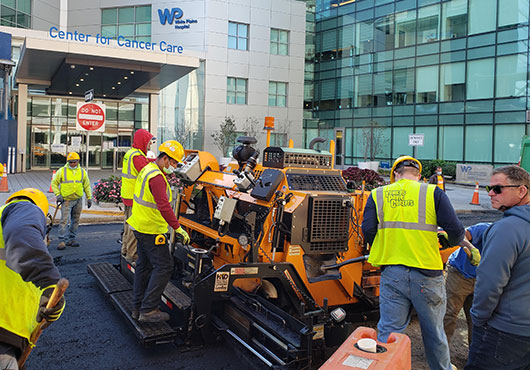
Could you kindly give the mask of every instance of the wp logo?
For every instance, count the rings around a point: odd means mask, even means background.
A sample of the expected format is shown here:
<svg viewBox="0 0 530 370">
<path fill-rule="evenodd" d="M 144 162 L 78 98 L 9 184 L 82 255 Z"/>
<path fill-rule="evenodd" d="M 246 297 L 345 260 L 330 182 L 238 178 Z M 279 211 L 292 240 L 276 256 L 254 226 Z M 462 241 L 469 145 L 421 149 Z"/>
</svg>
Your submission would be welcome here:
<svg viewBox="0 0 530 370">
<path fill-rule="evenodd" d="M 182 9 L 178 8 L 173 8 L 170 10 L 166 8 L 162 11 L 162 9 L 158 9 L 158 13 L 161 25 L 165 25 L 166 23 L 173 24 L 173 20 L 178 20 L 182 18 L 183 14 L 183 13 Z"/>
</svg>

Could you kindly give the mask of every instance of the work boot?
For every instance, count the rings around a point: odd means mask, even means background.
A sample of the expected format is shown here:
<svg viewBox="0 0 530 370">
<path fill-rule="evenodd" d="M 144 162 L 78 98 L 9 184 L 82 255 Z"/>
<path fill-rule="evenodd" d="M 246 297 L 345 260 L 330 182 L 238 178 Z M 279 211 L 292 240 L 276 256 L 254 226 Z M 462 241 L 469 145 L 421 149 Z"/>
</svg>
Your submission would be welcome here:
<svg viewBox="0 0 530 370">
<path fill-rule="evenodd" d="M 140 313 L 139 317 L 139 321 L 144 322 L 161 322 L 168 321 L 170 318 L 169 314 L 161 311 L 158 309 L 156 309 L 152 311 L 147 313 Z"/>
<path fill-rule="evenodd" d="M 63 250 L 67 247 L 66 246 L 65 242 L 60 242 L 57 247 L 58 250 Z"/>
<path fill-rule="evenodd" d="M 139 310 L 137 309 L 133 309 L 131 312 L 131 316 L 134 320 L 138 320 L 139 318 Z"/>
<path fill-rule="evenodd" d="M 80 247 L 79 243 L 78 243 L 74 240 L 73 241 L 69 241 L 65 244 L 68 246 L 75 247 Z"/>
</svg>

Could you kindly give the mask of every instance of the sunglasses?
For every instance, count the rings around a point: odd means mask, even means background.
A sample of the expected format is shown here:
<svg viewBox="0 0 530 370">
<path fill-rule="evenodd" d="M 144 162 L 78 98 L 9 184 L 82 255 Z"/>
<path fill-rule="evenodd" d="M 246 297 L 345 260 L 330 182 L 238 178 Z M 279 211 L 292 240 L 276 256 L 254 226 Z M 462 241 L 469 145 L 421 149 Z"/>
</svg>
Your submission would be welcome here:
<svg viewBox="0 0 530 370">
<path fill-rule="evenodd" d="M 496 194 L 501 194 L 503 188 L 518 187 L 523 185 L 486 185 L 485 188 L 488 193 L 491 191 L 492 191 Z"/>
</svg>

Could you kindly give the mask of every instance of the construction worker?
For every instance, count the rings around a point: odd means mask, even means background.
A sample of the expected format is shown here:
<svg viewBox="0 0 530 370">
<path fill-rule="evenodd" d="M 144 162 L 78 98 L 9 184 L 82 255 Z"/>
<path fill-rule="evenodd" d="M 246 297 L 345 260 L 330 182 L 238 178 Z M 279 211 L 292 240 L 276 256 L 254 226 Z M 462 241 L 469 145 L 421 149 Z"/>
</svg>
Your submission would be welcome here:
<svg viewBox="0 0 530 370">
<path fill-rule="evenodd" d="M 83 207 L 82 203 L 83 191 L 87 199 L 87 208 L 92 207 L 92 195 L 89 178 L 87 172 L 79 165 L 80 159 L 79 154 L 75 152 L 70 152 L 67 157 L 67 162 L 64 167 L 58 170 L 52 181 L 52 189 L 56 197 L 57 206 L 61 208 L 61 220 L 59 230 L 59 243 L 57 249 L 62 250 L 67 246 L 80 247 L 75 239 L 77 234 L 81 212 Z"/>
<path fill-rule="evenodd" d="M 182 161 L 184 150 L 180 143 L 174 140 L 168 140 L 158 147 L 160 153 L 155 161 L 145 166 L 139 173 L 135 186 L 132 214 L 127 223 L 133 228 L 137 243 L 138 258 L 136 264 L 133 288 L 133 309 L 131 316 L 139 321 L 152 322 L 169 321 L 169 315 L 159 310 L 161 295 L 169 280 L 173 270 L 173 263 L 168 246 L 168 225 L 181 235 L 185 244 L 189 243 L 189 237 L 187 233 L 180 225 L 171 207 L 172 193 L 165 174 L 170 174 L 175 171 L 178 163 Z"/>
<path fill-rule="evenodd" d="M 136 239 L 131 228 L 126 221 L 131 215 L 133 200 L 134 189 L 137 177 L 142 168 L 152 161 L 147 158 L 147 154 L 151 145 L 156 139 L 151 133 L 143 129 L 138 129 L 134 135 L 132 148 L 127 151 L 123 159 L 122 172 L 121 196 L 125 207 L 125 219 L 123 232 L 121 253 L 127 261 L 134 264 L 137 258 L 137 246 Z"/>
<path fill-rule="evenodd" d="M 375 266 L 381 266 L 382 271 L 380 283 L 380 319 L 378 323 L 378 341 L 386 342 L 391 332 L 403 333 L 410 322 L 412 309 L 415 308 L 420 322 L 427 361 L 431 369 L 446 370 L 454 368 L 451 363 L 447 339 L 443 329 L 443 321 L 446 305 L 446 298 L 443 273 L 443 264 L 440 256 L 437 235 L 438 226 L 442 227 L 448 235 L 449 245 L 456 246 L 464 239 L 464 229 L 445 193 L 436 186 L 419 182 L 422 167 L 420 161 L 410 156 L 401 156 L 395 161 L 391 170 L 390 179 L 391 184 L 374 189 L 369 197 L 365 208 L 362 229 L 365 239 L 371 246 L 368 262 Z"/>
<path fill-rule="evenodd" d="M 16 192 L 8 198 L 5 205 L 0 208 L 0 358 L 0 369 L 18 369 L 17 359 L 28 345 L 34 345 L 30 341 L 30 335 L 40 321 L 44 318 L 51 323 L 60 317 L 66 301 L 62 298 L 55 307 L 46 309 L 46 305 L 60 276 L 59 272 L 44 242 L 46 230 L 46 221 L 45 216 L 48 212 L 48 199 L 39 189 L 27 188 Z"/>
<path fill-rule="evenodd" d="M 465 370 L 477 370 L 494 369 L 499 370 L 530 369 L 530 188 L 530 173 L 515 164 L 494 169 L 487 190 L 491 200 L 492 207 L 503 212 L 502 219 L 494 223 L 483 235 L 483 258 L 477 269 L 477 276 L 471 313 L 473 324 L 472 340 Z"/>
<path fill-rule="evenodd" d="M 435 173 L 431 176 L 428 182 L 429 184 L 433 184 L 438 186 L 441 190 L 445 191 L 445 179 L 443 176 L 442 171 L 442 167 L 438 166 L 437 165 Z"/>
</svg>

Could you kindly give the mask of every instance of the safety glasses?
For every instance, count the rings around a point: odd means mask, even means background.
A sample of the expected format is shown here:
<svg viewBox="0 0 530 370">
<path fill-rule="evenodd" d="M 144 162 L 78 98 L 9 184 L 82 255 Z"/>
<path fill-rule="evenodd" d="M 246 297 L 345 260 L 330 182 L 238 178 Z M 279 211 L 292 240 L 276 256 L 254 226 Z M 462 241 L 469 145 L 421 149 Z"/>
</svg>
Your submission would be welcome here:
<svg viewBox="0 0 530 370">
<path fill-rule="evenodd" d="M 501 194 L 503 188 L 516 187 L 523 186 L 521 185 L 486 185 L 485 188 L 488 193 L 491 191 L 492 191 L 496 194 Z"/>
</svg>

